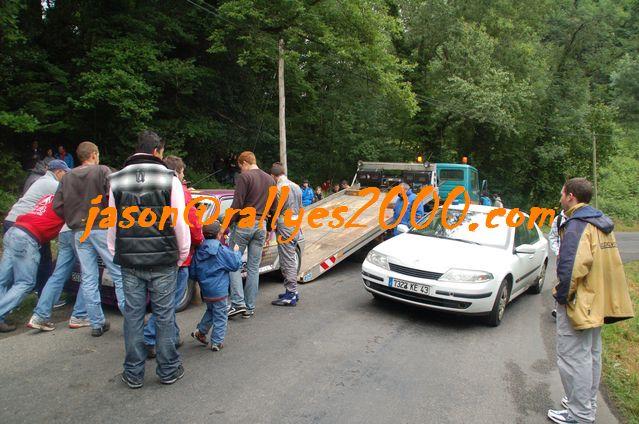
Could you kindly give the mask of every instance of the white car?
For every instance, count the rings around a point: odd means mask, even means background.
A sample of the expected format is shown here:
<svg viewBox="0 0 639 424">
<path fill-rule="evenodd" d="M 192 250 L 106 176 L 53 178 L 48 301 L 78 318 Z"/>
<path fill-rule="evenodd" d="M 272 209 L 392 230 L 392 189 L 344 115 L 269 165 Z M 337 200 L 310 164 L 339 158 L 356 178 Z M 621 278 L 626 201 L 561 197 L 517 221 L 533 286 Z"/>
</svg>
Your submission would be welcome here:
<svg viewBox="0 0 639 424">
<path fill-rule="evenodd" d="M 432 212 L 435 216 L 427 227 L 420 230 L 416 228 L 382 243 L 370 251 L 362 266 L 362 276 L 365 289 L 378 298 L 386 298 L 409 304 L 436 310 L 473 315 L 486 315 L 486 321 L 490 326 L 500 325 L 507 303 L 525 292 L 540 293 L 543 286 L 548 260 L 548 243 L 536 224 L 529 230 L 526 224 L 513 228 L 506 225 L 505 217 L 497 217 L 491 221 L 498 228 L 486 228 L 487 213 L 496 208 L 471 204 L 462 224 L 451 230 L 442 227 L 442 208 Z M 450 206 L 445 217 L 449 225 L 458 222 L 464 205 Z M 429 215 L 418 224 L 425 223 Z"/>
</svg>

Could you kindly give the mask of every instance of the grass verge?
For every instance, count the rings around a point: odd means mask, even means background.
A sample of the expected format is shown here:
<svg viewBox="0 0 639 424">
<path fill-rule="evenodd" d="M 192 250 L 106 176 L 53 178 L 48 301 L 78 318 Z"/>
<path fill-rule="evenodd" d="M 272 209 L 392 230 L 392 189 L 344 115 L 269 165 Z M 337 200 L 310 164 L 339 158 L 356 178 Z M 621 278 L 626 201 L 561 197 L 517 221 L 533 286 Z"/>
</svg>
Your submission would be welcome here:
<svg viewBox="0 0 639 424">
<path fill-rule="evenodd" d="M 637 314 L 639 310 L 639 261 L 627 263 L 624 267 L 635 309 L 635 318 L 617 324 L 604 326 L 603 333 L 603 379 L 609 390 L 610 395 L 629 424 L 639 424 L 639 318 Z"/>
<path fill-rule="evenodd" d="M 627 222 L 623 221 L 619 220 L 621 221 L 615 221 L 615 232 L 639 232 L 639 222 Z"/>
</svg>

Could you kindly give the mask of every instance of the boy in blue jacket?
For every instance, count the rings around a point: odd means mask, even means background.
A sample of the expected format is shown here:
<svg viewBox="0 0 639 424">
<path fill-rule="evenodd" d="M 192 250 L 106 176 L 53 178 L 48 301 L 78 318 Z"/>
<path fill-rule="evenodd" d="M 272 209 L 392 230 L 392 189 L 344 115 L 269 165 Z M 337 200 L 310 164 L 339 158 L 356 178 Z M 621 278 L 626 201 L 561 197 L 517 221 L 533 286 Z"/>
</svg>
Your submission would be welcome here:
<svg viewBox="0 0 639 424">
<path fill-rule="evenodd" d="M 208 306 L 196 330 L 190 335 L 204 345 L 208 344 L 207 337 L 209 330 L 213 327 L 211 334 L 211 348 L 214 352 L 222 349 L 227 327 L 227 299 L 229 291 L 229 272 L 239 271 L 241 264 L 241 254 L 239 250 L 239 246 L 235 245 L 233 251 L 220 243 L 224 233 L 218 220 L 213 223 L 202 228 L 205 240 L 198 248 L 193 258 L 190 270 L 191 274 L 196 278 L 200 286 L 203 300 Z"/>
</svg>

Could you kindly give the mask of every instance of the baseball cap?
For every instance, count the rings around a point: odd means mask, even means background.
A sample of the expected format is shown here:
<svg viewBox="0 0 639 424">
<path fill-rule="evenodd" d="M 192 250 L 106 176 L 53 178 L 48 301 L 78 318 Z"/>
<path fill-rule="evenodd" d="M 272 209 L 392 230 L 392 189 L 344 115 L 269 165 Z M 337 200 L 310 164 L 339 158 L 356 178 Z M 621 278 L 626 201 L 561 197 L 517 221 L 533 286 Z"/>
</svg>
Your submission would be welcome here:
<svg viewBox="0 0 639 424">
<path fill-rule="evenodd" d="M 71 170 L 63 160 L 56 159 L 49 162 L 48 166 L 48 170 L 52 171 L 57 169 L 61 169 L 65 171 L 65 172 L 69 172 Z"/>
<path fill-rule="evenodd" d="M 203 233 L 205 237 L 216 237 L 219 232 L 220 232 L 221 226 L 220 222 L 216 220 L 211 224 L 210 224 L 203 226 Z"/>
</svg>

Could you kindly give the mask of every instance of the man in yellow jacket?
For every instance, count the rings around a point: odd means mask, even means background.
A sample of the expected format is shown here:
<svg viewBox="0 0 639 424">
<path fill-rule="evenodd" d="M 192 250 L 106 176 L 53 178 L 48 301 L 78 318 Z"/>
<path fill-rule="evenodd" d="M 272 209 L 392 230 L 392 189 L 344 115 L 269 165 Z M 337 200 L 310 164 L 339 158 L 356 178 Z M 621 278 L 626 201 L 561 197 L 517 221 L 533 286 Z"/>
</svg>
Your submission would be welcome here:
<svg viewBox="0 0 639 424">
<path fill-rule="evenodd" d="M 584 178 L 574 178 L 567 181 L 561 190 L 561 204 L 567 218 L 559 228 L 561 247 L 557 263 L 558 284 L 552 292 L 558 304 L 557 313 L 557 344 L 558 366 L 566 396 L 561 401 L 564 410 L 548 410 L 548 418 L 557 423 L 594 423 L 597 406 L 597 396 L 601 371 L 601 328 L 604 324 L 631 318 L 634 314 L 622 263 L 613 231 L 614 225 L 611 219 L 588 204 L 592 196 L 592 184 Z"/>
</svg>

